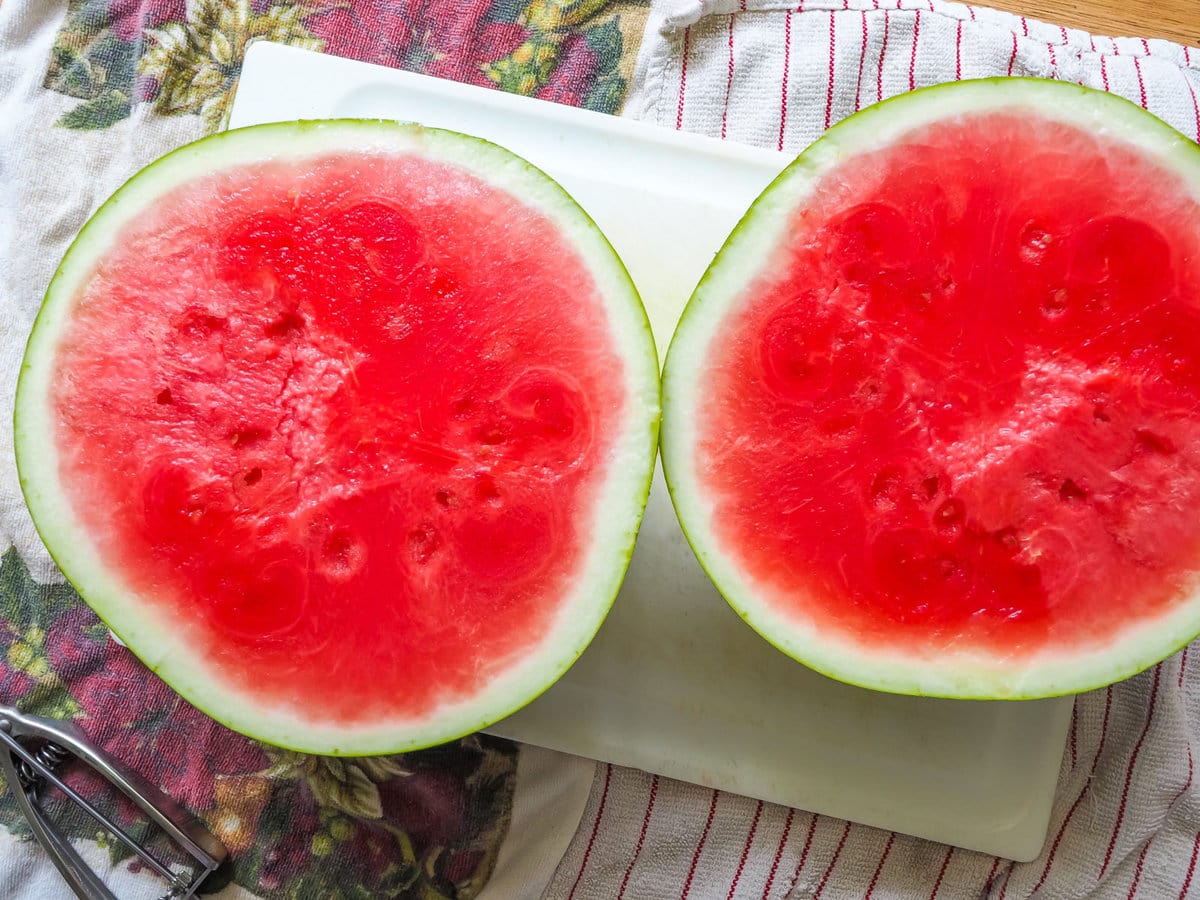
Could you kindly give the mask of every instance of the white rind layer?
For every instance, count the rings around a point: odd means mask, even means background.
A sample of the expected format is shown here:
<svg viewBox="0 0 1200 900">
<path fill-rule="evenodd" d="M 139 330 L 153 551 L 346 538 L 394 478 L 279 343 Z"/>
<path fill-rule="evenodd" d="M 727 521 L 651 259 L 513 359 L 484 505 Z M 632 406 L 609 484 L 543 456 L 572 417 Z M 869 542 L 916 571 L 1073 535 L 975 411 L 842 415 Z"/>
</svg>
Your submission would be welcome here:
<svg viewBox="0 0 1200 900">
<path fill-rule="evenodd" d="M 582 653 L 604 620 L 623 579 L 648 494 L 658 436 L 659 406 L 658 363 L 646 313 L 623 265 L 597 227 L 563 189 L 541 171 L 495 144 L 450 132 L 379 121 L 333 120 L 263 125 L 223 133 L 180 148 L 135 175 L 85 224 L 52 280 L 29 341 L 19 383 L 15 416 L 15 444 L 22 489 L 40 535 L 63 572 L 120 639 L 187 700 L 230 728 L 274 744 L 307 752 L 340 755 L 393 753 L 438 744 L 486 727 L 531 701 L 557 680 Z M 265 704 L 251 693 L 221 679 L 188 639 L 187 625 L 170 618 L 152 600 L 138 596 L 106 562 L 61 487 L 50 392 L 58 344 L 69 323 L 75 298 L 101 258 L 119 241 L 124 228 L 165 193 L 194 178 L 259 160 L 301 160 L 328 154 L 362 151 L 420 156 L 463 167 L 546 216 L 561 228 L 595 279 L 610 319 L 609 332 L 624 363 L 627 411 L 607 462 L 608 471 L 592 514 L 590 541 L 579 573 L 549 632 L 476 695 L 444 706 L 420 720 L 388 720 L 348 725 L 320 720 L 320 711 Z"/>
<path fill-rule="evenodd" d="M 880 150 L 929 124 L 972 115 L 1012 110 L 1077 126 L 1110 141 L 1130 147 L 1176 174 L 1200 203 L 1200 147 L 1137 106 L 1115 96 L 1066 83 L 1028 79 L 994 79 L 927 88 L 873 106 L 839 124 L 811 146 L 765 190 L 733 232 L 689 300 L 669 348 L 663 375 L 664 416 L 661 449 L 665 474 L 675 508 L 691 546 L 713 582 L 743 619 L 780 650 L 829 677 L 870 688 L 904 694 L 976 699 L 1030 699 L 1081 692 L 1134 675 L 1181 648 L 1200 633 L 1200 587 L 1160 617 L 1132 625 L 1105 646 L 1051 648 L 1036 656 L 1005 656 L 970 648 L 926 654 L 857 643 L 850 634 L 834 634 L 814 620 L 784 615 L 763 600 L 769 590 L 740 567 L 722 547 L 713 530 L 713 505 L 697 479 L 695 453 L 701 396 L 697 374 L 704 371 L 711 341 L 720 333 L 746 288 L 773 260 L 786 235 L 790 212 L 803 204 L 823 177 L 853 155 Z"/>
</svg>

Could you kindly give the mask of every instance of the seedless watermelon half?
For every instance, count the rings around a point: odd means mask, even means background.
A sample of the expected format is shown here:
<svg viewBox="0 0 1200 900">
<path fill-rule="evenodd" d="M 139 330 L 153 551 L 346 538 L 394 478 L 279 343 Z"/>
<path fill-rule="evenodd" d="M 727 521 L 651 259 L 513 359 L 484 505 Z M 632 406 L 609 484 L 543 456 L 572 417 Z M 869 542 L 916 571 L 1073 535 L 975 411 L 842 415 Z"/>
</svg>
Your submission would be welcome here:
<svg viewBox="0 0 1200 900">
<path fill-rule="evenodd" d="M 887 691 L 966 698 L 1031 698 L 1081 691 L 1129 676 L 1183 646 L 1200 626 L 1200 148 L 1138 107 L 1074 84 L 998 79 L 926 89 L 880 104 L 837 125 L 799 157 L 754 204 L 695 291 L 671 344 L 664 372 L 663 462 L 677 512 L 699 559 L 736 611 L 778 648 L 833 678 Z"/>
<path fill-rule="evenodd" d="M 505 150 L 462 135 L 380 122 L 339 121 L 254 127 L 206 139 L 168 155 L 133 178 L 87 223 L 54 277 L 30 340 L 16 400 L 16 450 L 27 502 L 49 550 L 83 596 L 135 652 L 188 700 L 238 731 L 299 750 L 336 754 L 388 753 L 438 743 L 488 725 L 531 700 L 572 665 L 601 624 L 623 577 L 647 496 L 657 438 L 659 370 L 644 311 L 624 268 L 593 223 L 554 181 Z"/>
</svg>

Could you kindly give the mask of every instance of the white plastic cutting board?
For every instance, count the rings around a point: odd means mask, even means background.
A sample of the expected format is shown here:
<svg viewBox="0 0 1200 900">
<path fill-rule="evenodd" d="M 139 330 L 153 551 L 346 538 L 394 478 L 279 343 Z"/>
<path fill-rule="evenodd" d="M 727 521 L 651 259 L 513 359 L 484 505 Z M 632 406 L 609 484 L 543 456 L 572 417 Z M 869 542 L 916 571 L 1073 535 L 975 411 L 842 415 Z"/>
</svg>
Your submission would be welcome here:
<svg viewBox="0 0 1200 900">
<path fill-rule="evenodd" d="M 1010 703 L 976 703 L 893 696 L 852 688 L 817 675 L 773 649 L 730 610 L 696 563 L 676 523 L 664 486 L 658 476 L 628 576 L 611 614 L 591 647 L 561 681 L 528 707 L 489 730 L 514 739 L 1019 860 L 1036 858 L 1044 841 L 1071 710 L 1071 699 Z M 662 356 L 683 305 L 711 258 L 751 201 L 788 161 L 780 154 L 668 131 L 617 118 L 266 43 L 250 47 L 233 108 L 231 127 L 302 118 L 361 117 L 409 120 L 483 136 L 519 153 L 557 179 L 594 218 L 627 264 L 648 309 Z"/>
</svg>

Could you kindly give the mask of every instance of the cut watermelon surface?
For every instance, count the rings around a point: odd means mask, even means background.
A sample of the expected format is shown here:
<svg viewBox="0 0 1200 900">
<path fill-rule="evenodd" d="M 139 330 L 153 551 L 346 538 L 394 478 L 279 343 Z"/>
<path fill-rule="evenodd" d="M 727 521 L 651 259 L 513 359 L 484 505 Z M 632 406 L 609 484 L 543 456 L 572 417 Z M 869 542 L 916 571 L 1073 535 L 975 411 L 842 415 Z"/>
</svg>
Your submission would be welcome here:
<svg viewBox="0 0 1200 900">
<path fill-rule="evenodd" d="M 297 749 L 331 753 L 391 752 L 444 741 L 487 725 L 535 697 L 572 663 L 596 632 L 619 586 L 644 508 L 656 443 L 658 380 L 653 343 L 640 302 L 620 262 L 587 216 L 549 178 L 500 148 L 458 135 L 406 126 L 346 121 L 255 127 L 211 138 L 175 152 L 137 175 L 90 220 L 62 263 L 31 338 L 18 396 L 17 451 L 27 501 L 49 549 L 83 595 L 136 652 L 189 700 L 238 730 Z"/>
<path fill-rule="evenodd" d="M 781 649 L 828 675 L 878 689 L 955 697 L 1035 697 L 1080 691 L 1130 675 L 1178 649 L 1200 628 L 1200 148 L 1141 110 L 1109 95 L 1058 83 L 1004 79 L 928 89 L 881 104 L 832 129 L 781 176 L 751 209 L 698 287 L 670 347 L 664 377 L 664 464 L 677 512 L 702 563 L 739 614 Z"/>
</svg>

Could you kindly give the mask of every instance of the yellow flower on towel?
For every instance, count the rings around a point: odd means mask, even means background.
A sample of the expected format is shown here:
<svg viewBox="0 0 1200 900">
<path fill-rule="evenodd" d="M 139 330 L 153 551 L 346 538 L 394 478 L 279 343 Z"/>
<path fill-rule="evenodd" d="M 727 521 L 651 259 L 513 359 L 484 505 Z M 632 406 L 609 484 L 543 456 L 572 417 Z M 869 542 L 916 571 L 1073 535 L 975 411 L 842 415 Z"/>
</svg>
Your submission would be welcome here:
<svg viewBox="0 0 1200 900">
<path fill-rule="evenodd" d="M 252 42 L 259 39 L 285 43 L 311 50 L 322 50 L 323 42 L 308 31 L 300 19 L 311 10 L 302 5 L 274 5 L 261 14 L 254 12 L 248 0 L 200 0 L 189 8 L 187 21 L 173 21 L 146 32 L 150 48 L 138 59 L 137 74 L 156 81 L 153 99 L 156 110 L 167 114 L 200 113 L 209 129 L 222 128 L 228 116 L 245 49 Z"/>
</svg>

